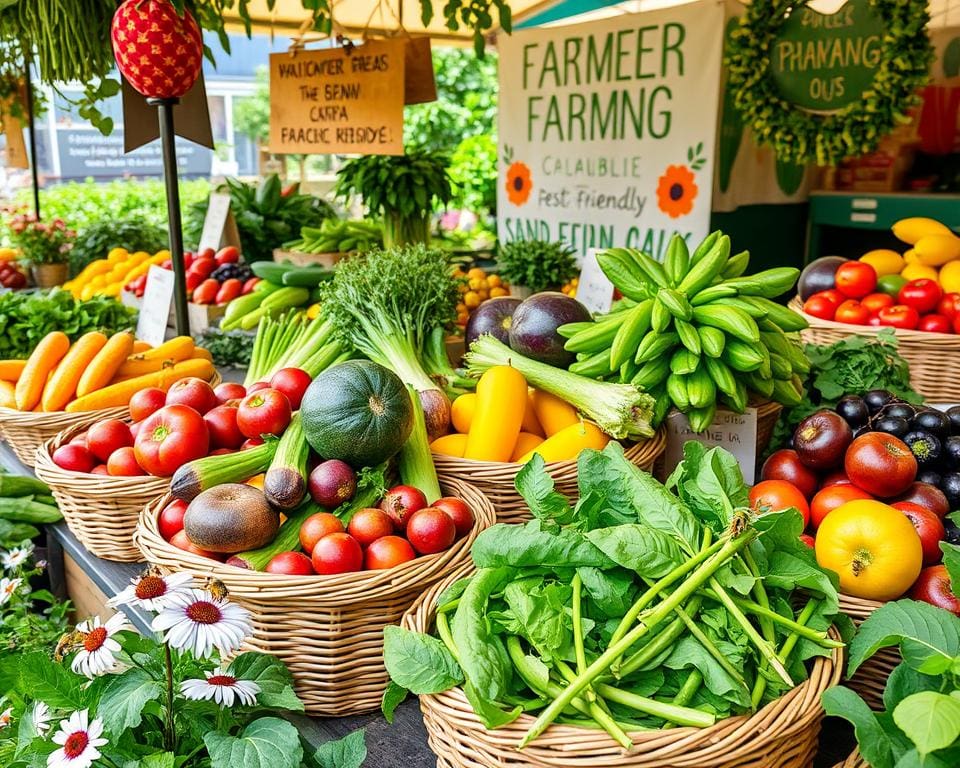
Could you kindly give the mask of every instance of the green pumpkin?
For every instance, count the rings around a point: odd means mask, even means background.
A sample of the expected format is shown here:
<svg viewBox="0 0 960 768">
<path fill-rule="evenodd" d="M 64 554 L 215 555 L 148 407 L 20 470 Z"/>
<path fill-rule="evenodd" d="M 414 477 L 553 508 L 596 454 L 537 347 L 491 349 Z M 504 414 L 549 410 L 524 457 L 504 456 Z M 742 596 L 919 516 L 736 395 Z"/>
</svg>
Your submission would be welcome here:
<svg viewBox="0 0 960 768">
<path fill-rule="evenodd" d="M 328 369 L 316 377 L 305 392 L 300 409 L 302 424 L 306 439 L 314 451 L 324 459 L 341 459 L 356 469 L 379 464 L 396 454 L 407 440 L 412 430 L 413 412 L 409 394 L 401 379 L 387 368 L 371 361 L 356 360 L 346 362 Z"/>
</svg>

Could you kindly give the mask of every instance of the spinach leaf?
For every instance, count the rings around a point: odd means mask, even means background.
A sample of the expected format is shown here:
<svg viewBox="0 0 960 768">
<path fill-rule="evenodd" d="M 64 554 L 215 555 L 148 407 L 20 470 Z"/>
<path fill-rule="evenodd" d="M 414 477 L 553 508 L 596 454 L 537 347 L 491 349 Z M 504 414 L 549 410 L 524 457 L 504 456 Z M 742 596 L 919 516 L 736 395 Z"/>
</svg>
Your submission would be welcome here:
<svg viewBox="0 0 960 768">
<path fill-rule="evenodd" d="M 545 469 L 545 462 L 538 453 L 516 474 L 515 487 L 526 502 L 533 516 L 547 523 L 551 522 L 562 525 L 571 523 L 574 518 L 570 503 L 564 495 L 556 491 L 553 479 Z"/>
<path fill-rule="evenodd" d="M 443 692 L 463 682 L 463 673 L 453 656 L 442 641 L 432 636 L 408 630 L 402 627 L 390 625 L 384 629 L 384 662 L 392 681 L 401 687 L 419 695 Z"/>
<path fill-rule="evenodd" d="M 939 690 L 942 680 L 938 677 L 918 672 L 905 664 L 899 664 L 888 677 L 883 696 L 884 708 L 891 713 L 902 700 L 915 693 L 931 690 Z"/>
<path fill-rule="evenodd" d="M 384 692 L 381 703 L 381 710 L 388 724 L 392 724 L 396 708 L 407 698 L 409 692 L 406 688 L 391 680 Z"/>
<path fill-rule="evenodd" d="M 843 686 L 838 686 L 823 692 L 822 703 L 826 714 L 846 719 L 853 725 L 861 754 L 872 768 L 894 768 L 899 751 L 895 742 L 891 735 L 891 730 L 884 727 L 877 713 L 872 712 L 863 700 L 851 690 Z"/>
<path fill-rule="evenodd" d="M 729 675 L 699 641 L 691 635 L 686 635 L 675 644 L 671 654 L 664 662 L 664 666 L 673 669 L 697 668 L 703 675 L 704 683 L 711 692 L 734 702 L 740 706 L 750 707 L 750 694 L 739 682 Z M 716 642 L 717 649 L 736 666 L 742 662 L 742 658 L 737 652 L 737 648 L 729 643 Z"/>
<path fill-rule="evenodd" d="M 519 717 L 523 710 L 522 706 L 516 706 L 509 710 L 505 711 L 492 702 L 479 695 L 472 683 L 467 682 L 464 686 L 464 692 L 474 712 L 481 720 L 487 729 L 494 729 L 510 723 Z"/>
<path fill-rule="evenodd" d="M 532 520 L 520 527 L 516 525 L 497 524 L 479 534 L 471 549 L 471 555 L 478 568 L 495 568 L 503 566 L 524 567 L 571 567 L 592 566 L 606 568 L 613 567 L 614 563 L 595 546 L 581 533 L 572 528 L 562 528 L 554 531 L 545 530 L 540 520 Z"/>
<path fill-rule="evenodd" d="M 633 578 L 630 574 L 618 569 L 604 570 L 594 567 L 582 567 L 578 569 L 586 594 L 600 613 L 609 618 L 618 618 L 623 616 L 632 604 L 636 590 Z"/>
<path fill-rule="evenodd" d="M 544 659 L 565 658 L 572 645 L 572 619 L 567 609 L 572 591 L 570 586 L 554 582 L 545 584 L 541 576 L 509 582 L 504 589 L 504 598 L 520 627 L 520 632 Z M 583 619 L 585 632 L 592 628 L 593 621 Z"/>
<path fill-rule="evenodd" d="M 665 575 L 686 560 L 675 538 L 669 534 L 640 524 L 625 524 L 617 526 L 592 530 L 586 534 L 586 538 L 616 564 L 624 568 L 634 571 L 643 577 L 656 579 Z"/>
<path fill-rule="evenodd" d="M 960 546 L 942 541 L 940 547 L 943 554 L 943 563 L 947 570 L 951 585 L 951 589 L 954 594 L 960 596 Z"/>
<path fill-rule="evenodd" d="M 893 720 L 915 745 L 922 756 L 953 745 L 960 736 L 960 699 L 934 691 L 923 691 L 911 695 L 902 700 L 893 711 Z"/>
<path fill-rule="evenodd" d="M 666 482 L 667 488 L 675 487 L 680 498 L 701 521 L 709 525 L 716 531 L 723 531 L 729 526 L 735 509 L 749 506 L 748 489 L 743 479 L 739 464 L 733 455 L 718 447 L 708 449 L 698 442 L 691 441 L 684 444 L 684 458 Z"/>
<path fill-rule="evenodd" d="M 790 593 L 797 588 L 822 598 L 826 613 L 833 615 L 839 611 L 838 580 L 835 574 L 823 570 L 791 553 L 776 550 L 771 557 L 769 563 L 769 570 L 764 579 L 764 585 L 768 588 L 782 589 Z"/>
</svg>

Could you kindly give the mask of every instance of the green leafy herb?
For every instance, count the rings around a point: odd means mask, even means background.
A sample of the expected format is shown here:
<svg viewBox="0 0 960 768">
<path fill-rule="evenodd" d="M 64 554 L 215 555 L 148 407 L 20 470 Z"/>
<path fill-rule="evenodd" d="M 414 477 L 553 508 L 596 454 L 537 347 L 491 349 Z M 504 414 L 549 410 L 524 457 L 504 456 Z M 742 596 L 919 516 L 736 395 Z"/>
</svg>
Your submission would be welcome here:
<svg viewBox="0 0 960 768">
<path fill-rule="evenodd" d="M 513 285 L 524 286 L 534 292 L 539 292 L 558 289 L 579 272 L 572 248 L 565 244 L 538 240 L 518 240 L 501 245 L 498 260 L 501 276 Z"/>
<path fill-rule="evenodd" d="M 215 328 L 206 328 L 197 338 L 197 342 L 211 353 L 215 365 L 219 367 L 246 367 L 250 364 L 255 338 L 254 334 L 239 330 L 225 332 Z"/>
</svg>

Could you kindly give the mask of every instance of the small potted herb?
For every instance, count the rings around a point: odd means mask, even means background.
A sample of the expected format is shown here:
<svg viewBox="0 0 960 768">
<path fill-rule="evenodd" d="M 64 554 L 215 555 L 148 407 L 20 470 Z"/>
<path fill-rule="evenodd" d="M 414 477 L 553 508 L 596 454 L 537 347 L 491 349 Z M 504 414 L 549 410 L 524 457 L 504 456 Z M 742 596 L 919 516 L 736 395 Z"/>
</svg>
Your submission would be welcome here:
<svg viewBox="0 0 960 768">
<path fill-rule="evenodd" d="M 452 198 L 451 181 L 447 170 L 449 162 L 446 156 L 435 152 L 416 151 L 400 156 L 363 156 L 347 161 L 339 171 L 335 192 L 341 199 L 356 194 L 360 196 L 372 215 L 382 214 L 384 226 L 384 248 L 429 242 L 430 220 L 435 204 L 447 204 Z"/>
<path fill-rule="evenodd" d="M 557 290 L 579 272 L 572 248 L 561 243 L 536 240 L 518 240 L 501 245 L 498 261 L 501 277 L 513 286 L 513 294 L 523 296 L 548 290 Z"/>
<path fill-rule="evenodd" d="M 23 261 L 30 265 L 34 283 L 39 287 L 46 288 L 63 284 L 69 276 L 69 255 L 77 234 L 67 227 L 63 219 L 57 218 L 49 222 L 39 221 L 33 213 L 17 213 L 8 221 L 8 228 L 12 245 L 19 250 Z"/>
</svg>

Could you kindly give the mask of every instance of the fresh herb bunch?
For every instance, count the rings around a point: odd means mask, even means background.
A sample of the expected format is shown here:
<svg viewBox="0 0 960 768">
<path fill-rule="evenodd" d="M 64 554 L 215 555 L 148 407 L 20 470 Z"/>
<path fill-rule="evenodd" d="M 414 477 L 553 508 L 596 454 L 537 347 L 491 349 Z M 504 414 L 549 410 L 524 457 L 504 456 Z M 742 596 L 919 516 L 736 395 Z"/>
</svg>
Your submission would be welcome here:
<svg viewBox="0 0 960 768">
<path fill-rule="evenodd" d="M 501 276 L 511 284 L 528 288 L 534 293 L 549 290 L 557 290 L 570 279 L 578 274 L 578 267 L 574 255 L 574 249 L 562 243 L 539 240 L 516 240 L 501 245 L 498 258 Z"/>
<path fill-rule="evenodd" d="M 104 258 L 113 247 L 125 247 L 129 253 L 144 251 L 152 254 L 167 247 L 168 237 L 166 230 L 155 223 L 139 218 L 120 218 L 110 217 L 101 219 L 78 231 L 78 235 L 70 254 L 71 275 L 75 276 L 92 261 Z"/>
<path fill-rule="evenodd" d="M 478 572 L 451 585 L 436 601 L 436 637 L 390 626 L 385 633 L 385 663 L 393 682 L 384 697 L 388 716 L 407 688 L 417 694 L 439 693 L 461 684 L 476 714 L 488 728 L 502 726 L 527 711 L 537 717 L 518 747 L 534 741 L 553 722 L 586 722 L 605 731 L 626 750 L 632 746 L 627 730 L 682 726 L 707 727 L 725 717 L 755 711 L 808 678 L 807 662 L 843 646 L 826 634 L 833 624 L 851 628 L 839 613 L 836 575 L 819 568 L 811 550 L 798 539 L 804 524 L 796 509 L 754 515 L 736 458 L 724 450 L 687 442 L 682 462 L 664 486 L 628 461 L 618 443 L 612 441 L 603 451 L 583 450 L 578 460 L 580 498 L 575 507 L 558 491 L 538 455 L 517 474 L 516 484 L 535 518 L 524 525 L 498 524 L 480 534 L 470 552 Z"/>
<path fill-rule="evenodd" d="M 197 344 L 208 350 L 212 355 L 214 365 L 219 366 L 246 367 L 250 362 L 255 338 L 254 334 L 241 330 L 225 332 L 217 328 L 207 328 L 197 338 Z"/>
<path fill-rule="evenodd" d="M 344 200 L 355 194 L 360 196 L 372 216 L 384 215 L 384 245 L 388 247 L 427 242 L 429 238 L 429 220 L 436 204 L 448 204 L 453 195 L 451 180 L 448 172 L 449 160 L 443 153 L 416 150 L 400 156 L 366 155 L 349 160 L 338 170 L 335 194 Z"/>
<path fill-rule="evenodd" d="M 274 249 L 297 237 L 303 227 L 319 227 L 325 219 L 334 218 L 336 214 L 332 206 L 322 199 L 312 195 L 299 193 L 297 184 L 284 189 L 278 174 L 273 174 L 261 180 L 258 186 L 229 178 L 216 191 L 229 193 L 231 200 L 231 209 L 239 231 L 241 251 L 247 262 L 271 259 Z M 208 200 L 192 205 L 185 229 L 185 240 L 189 243 L 198 243 L 208 207 Z"/>
<path fill-rule="evenodd" d="M 0 294 L 0 359 L 26 359 L 42 338 L 52 331 L 61 330 L 74 340 L 88 331 L 100 330 L 107 334 L 123 330 L 132 329 L 136 322 L 136 311 L 107 296 L 95 296 L 85 300 L 76 299 L 67 291 L 55 288 L 49 291 L 24 292 L 14 291 Z"/>
<path fill-rule="evenodd" d="M 60 264 L 68 261 L 77 233 L 68 227 L 62 218 L 56 218 L 50 221 L 40 221 L 34 213 L 19 211 L 12 214 L 6 224 L 9 239 L 12 245 L 20 251 L 22 260 L 31 264 Z"/>
<path fill-rule="evenodd" d="M 960 765 L 960 618 L 949 611 L 923 602 L 904 599 L 882 605 L 864 621 L 849 646 L 847 679 L 881 648 L 897 646 L 904 661 L 889 674 L 883 696 L 884 712 L 872 711 L 858 694 L 843 685 L 824 692 L 823 703 L 826 714 L 844 718 L 853 724 L 860 754 L 872 768 L 895 768 L 909 766 L 944 768 Z M 940 545 L 954 596 L 960 599 L 960 547 L 942 541 Z"/>
<path fill-rule="evenodd" d="M 782 412 L 770 444 L 771 449 L 782 446 L 802 420 L 817 410 L 834 408 L 839 400 L 846 395 L 862 395 L 871 390 L 878 389 L 887 390 L 905 402 L 922 403 L 922 396 L 911 388 L 909 364 L 897 351 L 898 340 L 892 328 L 880 330 L 873 340 L 860 336 L 852 335 L 830 345 L 805 344 L 805 353 L 811 365 L 805 384 L 805 396 L 801 403 Z"/>
</svg>

